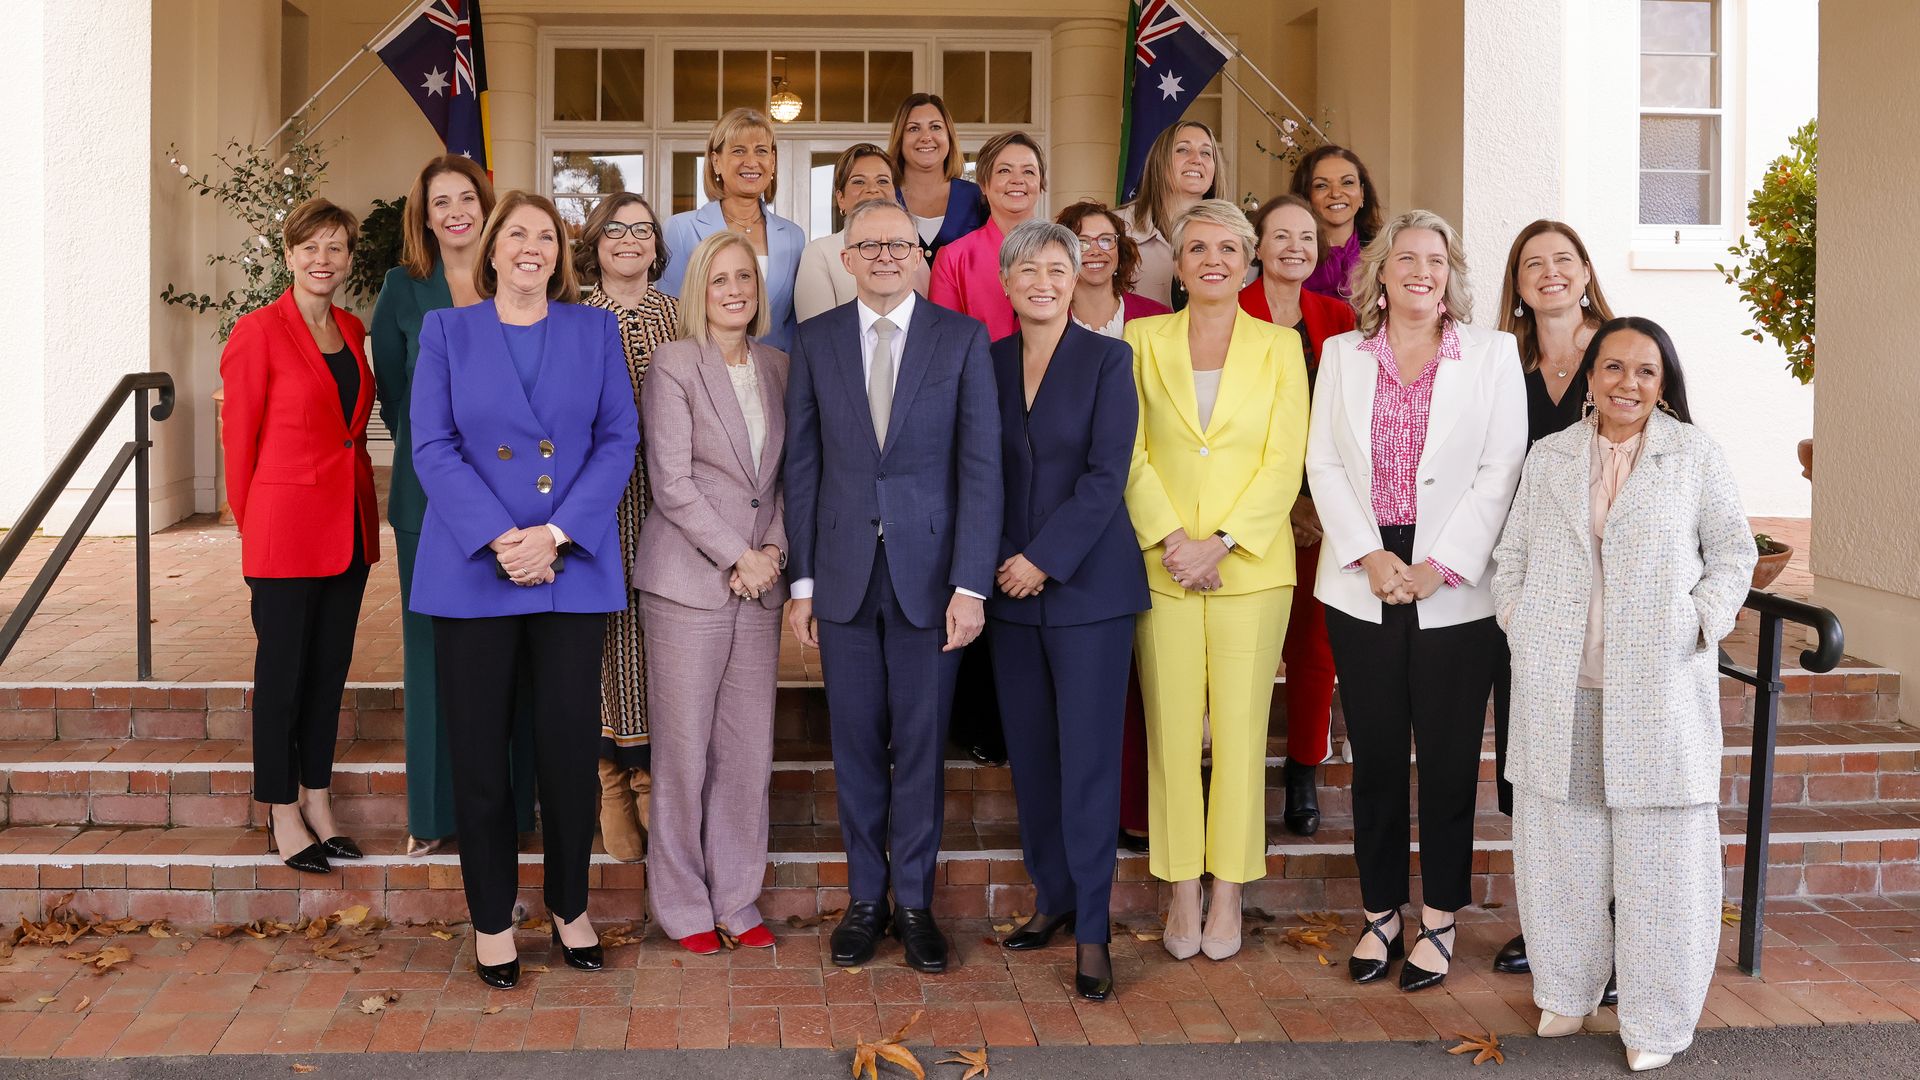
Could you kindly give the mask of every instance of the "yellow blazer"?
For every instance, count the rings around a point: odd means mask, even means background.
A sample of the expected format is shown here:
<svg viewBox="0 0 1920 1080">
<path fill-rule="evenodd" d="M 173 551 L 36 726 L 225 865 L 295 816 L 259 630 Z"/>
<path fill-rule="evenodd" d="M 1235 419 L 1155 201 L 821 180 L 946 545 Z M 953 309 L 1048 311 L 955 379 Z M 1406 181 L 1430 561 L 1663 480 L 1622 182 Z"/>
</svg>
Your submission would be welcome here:
<svg viewBox="0 0 1920 1080">
<path fill-rule="evenodd" d="M 1224 529 L 1237 545 L 1220 566 L 1221 594 L 1240 594 L 1295 584 L 1294 545 L 1288 516 L 1301 488 L 1308 421 L 1308 381 L 1299 334 L 1241 312 L 1236 317 L 1216 404 L 1205 431 L 1200 426 L 1188 341 L 1189 317 L 1184 312 L 1129 321 L 1123 334 L 1133 349 L 1140 416 L 1125 501 L 1144 554 L 1150 588 L 1165 595 L 1184 595 L 1162 564 L 1163 540 L 1177 528 L 1202 538 Z"/>
</svg>

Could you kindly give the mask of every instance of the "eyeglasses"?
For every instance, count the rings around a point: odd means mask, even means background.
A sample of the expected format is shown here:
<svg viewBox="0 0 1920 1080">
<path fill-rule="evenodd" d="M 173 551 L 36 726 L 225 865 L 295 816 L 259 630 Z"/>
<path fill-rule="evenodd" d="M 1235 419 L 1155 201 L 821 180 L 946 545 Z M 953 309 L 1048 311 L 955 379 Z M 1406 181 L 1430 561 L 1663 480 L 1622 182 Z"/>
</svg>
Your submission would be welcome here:
<svg viewBox="0 0 1920 1080">
<path fill-rule="evenodd" d="M 1084 253 L 1092 250 L 1096 247 L 1101 250 L 1111 252 L 1117 247 L 1118 237 L 1116 233 L 1105 233 L 1094 236 L 1079 236 L 1079 249 Z"/>
<path fill-rule="evenodd" d="M 655 224 L 651 222 L 626 223 L 618 222 L 609 222 L 602 227 L 602 235 L 608 239 L 619 240 L 631 233 L 636 240 L 653 240 L 657 232 Z"/>
<path fill-rule="evenodd" d="M 868 240 L 855 244 L 848 244 L 847 247 L 857 250 L 861 257 L 868 261 L 876 261 L 884 249 L 895 261 L 905 261 L 918 245 L 914 241 L 904 240 L 894 240 L 888 241 Z"/>
</svg>

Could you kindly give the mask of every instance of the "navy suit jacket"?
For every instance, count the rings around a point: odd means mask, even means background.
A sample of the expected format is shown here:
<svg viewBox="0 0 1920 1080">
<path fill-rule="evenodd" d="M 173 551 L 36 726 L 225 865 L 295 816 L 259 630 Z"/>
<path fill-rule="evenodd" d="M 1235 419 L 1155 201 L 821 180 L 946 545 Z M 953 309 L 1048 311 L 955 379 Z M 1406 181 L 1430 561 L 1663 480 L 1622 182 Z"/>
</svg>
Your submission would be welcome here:
<svg viewBox="0 0 1920 1080">
<path fill-rule="evenodd" d="M 414 464 L 427 499 L 411 594 L 411 610 L 428 615 L 469 618 L 548 612 L 603 612 L 623 610 L 629 601 L 615 513 L 636 463 L 638 424 L 631 382 L 615 316 L 604 310 L 565 303 L 550 303 L 543 356 L 531 396 L 522 389 L 493 300 L 466 307 L 430 311 L 422 322 L 410 407 Z M 509 529 L 557 524 L 572 543 L 554 583 L 525 588 L 498 576 L 490 543 Z"/>
<path fill-rule="evenodd" d="M 1026 405 L 1021 335 L 1017 333 L 995 342 L 991 348 L 999 394 L 1005 486 L 1001 561 L 1020 553 L 1049 577 L 1040 594 L 1018 600 L 996 590 L 987 608 L 993 618 L 1029 625 L 1078 625 L 1140 612 L 1151 606 L 1144 568 L 1124 499 L 1139 415 L 1131 349 L 1124 341 L 1104 337 L 1069 321 L 1029 410 Z"/>
<path fill-rule="evenodd" d="M 994 380 L 985 329 L 979 322 L 921 299 L 915 302 L 898 371 L 886 440 L 876 439 L 868 404 L 856 300 L 799 324 L 791 354 L 786 399 L 787 422 L 786 503 L 790 579 L 813 578 L 815 617 L 832 622 L 851 621 L 864 599 L 884 521 L 887 567 L 901 611 L 917 628 L 941 627 L 955 587 L 991 595 L 1002 511 L 999 421 Z"/>
</svg>

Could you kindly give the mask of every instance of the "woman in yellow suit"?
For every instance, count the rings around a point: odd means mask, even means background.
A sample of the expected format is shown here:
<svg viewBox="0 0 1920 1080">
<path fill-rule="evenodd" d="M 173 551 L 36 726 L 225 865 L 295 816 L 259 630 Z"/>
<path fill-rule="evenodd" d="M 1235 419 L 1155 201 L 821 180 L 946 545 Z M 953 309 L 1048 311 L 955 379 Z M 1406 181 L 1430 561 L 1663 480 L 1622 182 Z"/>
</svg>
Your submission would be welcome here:
<svg viewBox="0 0 1920 1080">
<path fill-rule="evenodd" d="M 1130 321 L 1123 335 L 1134 351 L 1140 419 L 1125 501 L 1145 557 L 1153 605 L 1139 620 L 1136 641 L 1147 725 L 1152 873 L 1175 884 L 1163 940 L 1170 954 L 1183 959 L 1203 950 L 1216 961 L 1235 954 L 1241 940 L 1241 885 L 1265 876 L 1264 789 L 1268 714 L 1295 581 L 1294 544 L 1288 516 L 1303 474 L 1309 391 L 1299 334 L 1246 315 L 1237 302 L 1257 238 L 1245 215 L 1229 201 L 1205 199 L 1182 216 L 1174 228 L 1176 272 L 1190 299 L 1182 313 Z M 1210 729 L 1212 766 L 1211 785 L 1203 798 L 1200 759 Z M 1211 911 L 1202 927 L 1200 877 L 1213 873 Z"/>
</svg>

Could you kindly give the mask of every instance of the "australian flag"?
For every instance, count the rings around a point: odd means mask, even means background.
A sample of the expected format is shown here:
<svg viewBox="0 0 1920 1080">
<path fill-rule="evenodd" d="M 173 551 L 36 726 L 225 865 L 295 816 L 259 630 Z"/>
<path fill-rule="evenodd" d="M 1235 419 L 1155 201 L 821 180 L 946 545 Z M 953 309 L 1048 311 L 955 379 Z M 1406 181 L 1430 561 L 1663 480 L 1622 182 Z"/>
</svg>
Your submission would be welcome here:
<svg viewBox="0 0 1920 1080">
<path fill-rule="evenodd" d="M 1119 201 L 1127 202 L 1136 196 L 1148 150 L 1160 133 L 1177 122 L 1195 98 L 1230 59 L 1226 50 L 1191 20 L 1174 0 L 1134 0 L 1128 47 L 1125 114 L 1123 118 Z"/>
<path fill-rule="evenodd" d="M 416 103 L 439 135 L 448 153 L 467 156 L 491 172 L 489 129 L 486 98 L 487 86 L 479 0 L 422 0 L 374 49 Z"/>
</svg>

